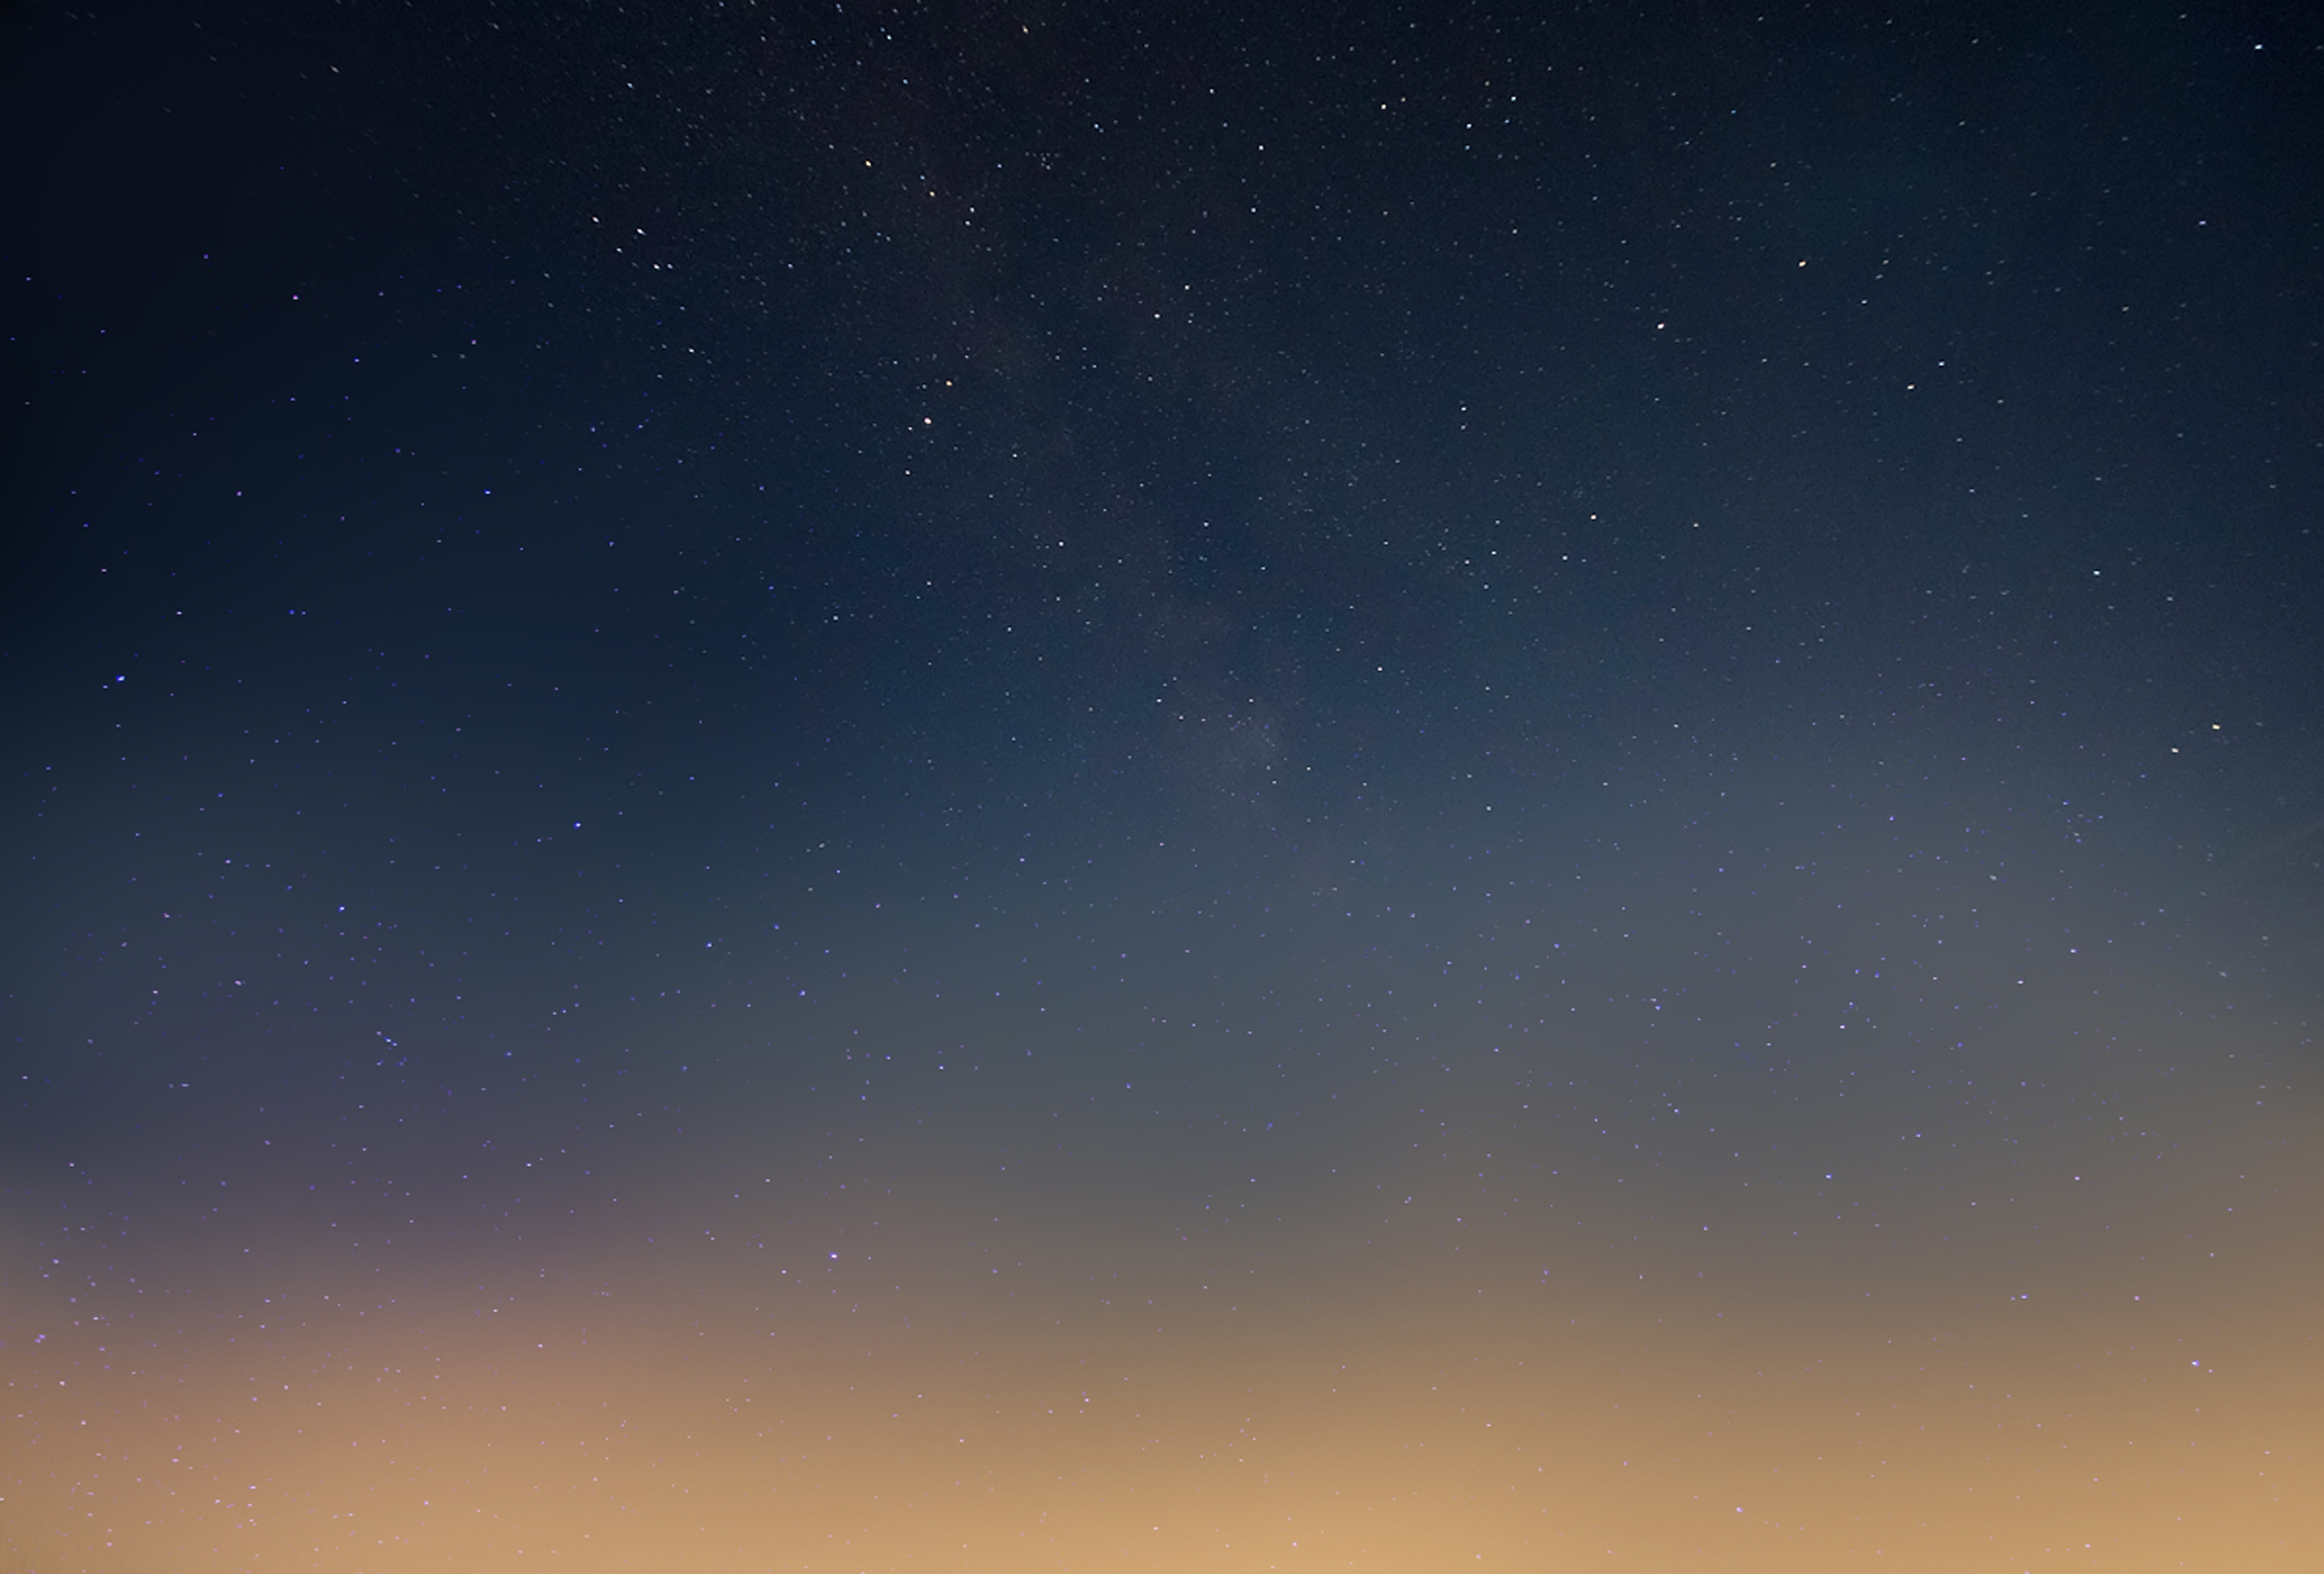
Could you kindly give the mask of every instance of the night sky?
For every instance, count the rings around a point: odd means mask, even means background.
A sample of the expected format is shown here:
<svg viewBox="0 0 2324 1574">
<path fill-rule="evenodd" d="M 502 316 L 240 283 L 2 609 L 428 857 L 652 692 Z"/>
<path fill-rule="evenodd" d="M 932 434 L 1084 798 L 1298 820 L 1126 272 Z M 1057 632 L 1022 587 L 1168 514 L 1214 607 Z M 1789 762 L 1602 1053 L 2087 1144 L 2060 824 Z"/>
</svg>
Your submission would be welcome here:
<svg viewBox="0 0 2324 1574">
<path fill-rule="evenodd" d="M 2314 1570 L 2324 1531 L 2324 15 L 2309 6 L 1211 5 L 16 2 L 0 14 L 0 690 L 7 708 L 0 824 L 0 1569 L 19 1571 L 790 1570 Z"/>
</svg>

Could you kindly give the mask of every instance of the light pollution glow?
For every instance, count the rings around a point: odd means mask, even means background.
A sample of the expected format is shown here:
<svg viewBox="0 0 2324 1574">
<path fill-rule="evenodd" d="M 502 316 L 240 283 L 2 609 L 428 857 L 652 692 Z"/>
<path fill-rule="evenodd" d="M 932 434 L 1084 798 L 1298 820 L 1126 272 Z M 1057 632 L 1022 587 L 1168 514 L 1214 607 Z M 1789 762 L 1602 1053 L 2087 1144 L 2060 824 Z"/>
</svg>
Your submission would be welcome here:
<svg viewBox="0 0 2324 1574">
<path fill-rule="evenodd" d="M 115 1106 L 150 1131 L 13 1182 L 0 1330 L 11 1417 L 0 1473 L 7 1552 L 23 1570 L 679 1569 L 689 1570 L 1850 1569 L 2310 1569 L 2324 1540 L 2324 1327 L 2311 1037 L 2177 937 L 1970 872 L 1955 891 L 1882 876 L 1877 842 L 1849 873 L 1827 838 L 1820 870 L 1781 856 L 1728 894 L 1637 863 L 1554 903 L 1480 892 L 1418 918 L 1250 909 L 1115 927 L 1105 948 L 1022 924 L 828 932 L 825 971 L 759 996 L 706 962 L 683 1007 L 604 973 L 531 1048 L 328 1054 L 329 1021 L 256 1057 L 280 1075 Z M 917 995 L 862 961 L 909 953 Z M 134 1047 L 149 1017 L 104 1029 Z"/>
<path fill-rule="evenodd" d="M 1541 1191 L 1479 1158 L 1521 1140 L 1519 1121 L 1452 1094 L 1427 1120 L 1371 1109 L 1285 1184 L 1286 1227 L 1204 1232 L 1166 1207 L 1075 1212 L 1072 1159 L 1016 1187 L 890 1133 L 843 1134 L 878 1185 L 797 1206 L 812 1164 L 771 1176 L 737 1119 L 615 1204 L 602 1201 L 491 1253 L 400 1247 L 376 1211 L 357 1243 L 317 1219 L 281 1219 L 235 1246 L 183 1220 L 180 1259 L 149 1253 L 131 1286 L 16 1280 L 4 1311 L 13 1426 L 4 1471 L 12 1557 L 24 1569 L 1166 1569 L 2310 1568 L 2324 1533 L 2315 1212 L 2324 1165 L 2292 1143 L 2313 1107 L 2243 1098 L 2220 1062 L 2164 1114 L 2212 1146 L 2213 1172 L 2142 1180 L 2124 1151 L 2091 1134 L 2060 1141 L 2043 1177 L 1964 1167 L 1886 1218 L 1894 1245 L 1847 1218 L 1825 1243 L 1778 1236 L 1740 1203 L 1669 1185 L 1648 1202 L 1660 1236 L 1603 1179 Z"/>
</svg>

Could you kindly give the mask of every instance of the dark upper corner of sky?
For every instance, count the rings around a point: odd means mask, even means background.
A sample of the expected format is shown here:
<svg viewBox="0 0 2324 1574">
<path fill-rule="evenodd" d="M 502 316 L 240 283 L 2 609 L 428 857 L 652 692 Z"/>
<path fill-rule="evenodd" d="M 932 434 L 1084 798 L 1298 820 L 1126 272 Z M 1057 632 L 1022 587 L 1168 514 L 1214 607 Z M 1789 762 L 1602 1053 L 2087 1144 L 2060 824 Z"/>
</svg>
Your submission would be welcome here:
<svg viewBox="0 0 2324 1574">
<path fill-rule="evenodd" d="M 443 357 L 481 401 L 420 433 L 481 493 L 497 450 L 587 466 L 595 496 L 693 464 L 713 538 L 763 506 L 784 550 L 724 549 L 721 592 L 899 609 L 908 566 L 947 607 L 844 658 L 927 655 L 986 613 L 1161 631 L 1103 646 L 1127 683 L 1185 677 L 1224 697 L 1320 650 L 1478 666 L 1510 642 L 1483 613 L 1488 551 L 1533 575 L 1577 557 L 1630 575 L 1547 603 L 1571 665 L 1646 675 L 1653 640 L 1723 649 L 1703 610 L 1758 593 L 1798 621 L 1941 572 L 1954 601 L 2145 561 L 2188 579 L 2177 615 L 2295 578 L 2286 499 L 2315 496 L 2316 317 L 2319 23 L 2295 8 L 1639 8 L 752 5 L 367 5 L 91 11 L 34 5 L 13 20 L 15 144 L 53 150 L 7 175 L 10 205 L 39 217 L 11 241 L 16 375 L 62 387 L 97 327 L 140 346 L 115 382 L 155 408 L 357 391 L 351 356 L 408 379 L 407 405 L 455 410 Z M 48 410 L 85 447 L 128 426 L 126 395 Z M 700 568 L 664 563 L 657 589 L 703 595 Z"/>
<path fill-rule="evenodd" d="M 1508 363 L 1609 348 L 1653 317 L 1703 360 L 1757 354 L 1803 333 L 1869 358 L 1845 319 L 1876 307 L 1899 354 L 2049 326 L 2060 343 L 2242 268 L 2244 290 L 2297 287 L 2316 214 L 2301 175 L 2324 156 L 2312 106 L 2316 23 L 2135 8 L 1908 7 L 1892 15 L 1790 6 L 1758 14 L 1661 7 L 1268 7 L 440 5 L 157 8 L 149 18 L 38 8 L 17 24 L 29 143 L 51 150 L 14 178 L 46 219 L 29 251 L 180 307 L 169 281 L 209 251 L 249 287 L 364 294 L 414 273 L 581 272 L 592 304 L 642 325 L 684 307 L 737 334 L 817 324 L 906 356 L 964 351 L 973 314 L 1065 334 L 1130 330 L 1131 307 L 1181 308 L 1315 356 L 1319 373 L 1435 340 Z M 237 305 L 214 270 L 187 290 Z"/>
</svg>

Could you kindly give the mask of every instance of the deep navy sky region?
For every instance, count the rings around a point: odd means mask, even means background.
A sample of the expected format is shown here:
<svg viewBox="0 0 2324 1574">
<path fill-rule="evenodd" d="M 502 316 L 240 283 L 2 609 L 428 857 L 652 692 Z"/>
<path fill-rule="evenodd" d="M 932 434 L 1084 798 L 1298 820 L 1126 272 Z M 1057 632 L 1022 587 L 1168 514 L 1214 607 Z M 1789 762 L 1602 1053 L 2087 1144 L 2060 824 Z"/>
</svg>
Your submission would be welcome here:
<svg viewBox="0 0 2324 1574">
<path fill-rule="evenodd" d="M 2308 7 L 560 4 L 14 5 L 0 10 L 0 686 L 8 710 L 0 858 L 0 1557 L 10 1569 L 2304 1569 L 2324 1533 L 2316 1064 L 2324 944 L 2324 19 Z"/>
</svg>

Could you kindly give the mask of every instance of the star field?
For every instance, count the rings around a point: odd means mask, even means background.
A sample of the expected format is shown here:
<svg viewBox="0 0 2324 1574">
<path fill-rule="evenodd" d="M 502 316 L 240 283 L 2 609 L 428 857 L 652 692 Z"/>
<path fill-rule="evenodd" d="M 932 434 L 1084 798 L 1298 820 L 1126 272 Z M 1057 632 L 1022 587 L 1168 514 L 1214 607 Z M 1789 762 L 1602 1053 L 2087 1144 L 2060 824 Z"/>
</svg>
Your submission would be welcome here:
<svg viewBox="0 0 2324 1574">
<path fill-rule="evenodd" d="M 2320 1541 L 2315 1046 L 2324 950 L 2318 619 L 2323 30 L 2295 8 L 1898 11 L 436 4 L 7 13 L 5 272 L 5 1052 L 0 1074 L 0 1566 L 28 1570 L 778 1569 L 2306 1569 Z"/>
</svg>

